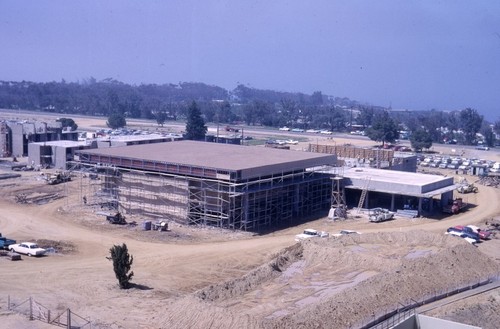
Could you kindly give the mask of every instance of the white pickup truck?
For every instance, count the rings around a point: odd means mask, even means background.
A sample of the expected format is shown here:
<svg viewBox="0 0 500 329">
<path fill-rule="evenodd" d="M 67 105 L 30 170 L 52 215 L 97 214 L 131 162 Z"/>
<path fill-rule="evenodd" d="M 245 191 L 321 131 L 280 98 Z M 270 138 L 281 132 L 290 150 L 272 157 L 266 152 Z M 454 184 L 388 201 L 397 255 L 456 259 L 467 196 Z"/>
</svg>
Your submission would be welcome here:
<svg viewBox="0 0 500 329">
<path fill-rule="evenodd" d="M 304 232 L 295 236 L 295 241 L 302 241 L 310 238 L 317 237 L 328 237 L 329 235 L 329 233 L 324 231 L 319 231 L 312 229 L 305 229 Z"/>
</svg>

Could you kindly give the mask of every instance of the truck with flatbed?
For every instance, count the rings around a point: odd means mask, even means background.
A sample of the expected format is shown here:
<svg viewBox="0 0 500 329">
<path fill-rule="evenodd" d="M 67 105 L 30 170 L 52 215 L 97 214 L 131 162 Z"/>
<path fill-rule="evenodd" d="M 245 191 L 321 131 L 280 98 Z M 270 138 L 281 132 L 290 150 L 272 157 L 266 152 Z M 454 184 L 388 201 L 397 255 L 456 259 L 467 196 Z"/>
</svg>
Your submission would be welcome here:
<svg viewBox="0 0 500 329">
<path fill-rule="evenodd" d="M 463 199 L 461 198 L 455 198 L 457 199 L 453 200 L 443 207 L 442 211 L 444 212 L 442 213 L 456 214 L 463 210 L 467 207 L 467 203 L 463 202 Z"/>
<path fill-rule="evenodd" d="M 2 236 L 1 232 L 0 235 L 0 249 L 9 249 L 9 246 L 15 244 L 16 244 L 16 240 L 10 239 L 6 237 Z"/>
</svg>

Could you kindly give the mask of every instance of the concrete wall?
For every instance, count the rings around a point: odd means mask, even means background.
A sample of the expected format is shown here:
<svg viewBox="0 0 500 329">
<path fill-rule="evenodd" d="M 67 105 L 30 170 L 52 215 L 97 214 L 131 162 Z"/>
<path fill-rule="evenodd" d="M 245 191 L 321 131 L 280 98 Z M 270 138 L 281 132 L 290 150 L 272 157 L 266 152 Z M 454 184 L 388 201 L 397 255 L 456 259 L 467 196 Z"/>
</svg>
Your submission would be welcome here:
<svg viewBox="0 0 500 329">
<path fill-rule="evenodd" d="M 23 148 L 24 136 L 23 129 L 23 125 L 20 123 L 8 123 L 9 129 L 10 127 L 11 145 L 11 152 L 13 156 L 22 156 L 24 153 Z"/>
<path fill-rule="evenodd" d="M 6 157 L 10 155 L 9 138 L 8 130 L 7 126 L 5 122 L 0 122 L 0 157 Z"/>
<path fill-rule="evenodd" d="M 422 189 L 420 185 L 415 185 L 407 184 L 403 182 L 395 182 L 379 181 L 371 180 L 369 184 L 368 189 L 378 191 L 385 192 L 389 191 L 396 194 L 421 194 Z M 366 179 L 358 178 L 346 178 L 346 186 L 352 185 L 362 190 L 366 184 Z"/>
<path fill-rule="evenodd" d="M 393 159 L 393 165 L 388 169 L 393 170 L 394 170 L 410 172 L 416 172 L 417 168 L 417 156 L 415 155 L 411 155 L 395 153 L 395 155 Z"/>
<path fill-rule="evenodd" d="M 412 316 L 406 320 L 391 328 L 398 329 L 437 329 L 435 328 L 444 329 L 481 329 L 480 327 L 464 324 L 427 316 L 421 314 L 417 314 Z"/>
<path fill-rule="evenodd" d="M 66 169 L 66 164 L 67 160 L 72 160 L 73 158 L 72 154 L 74 154 L 73 148 L 67 147 L 56 146 L 52 146 L 52 155 L 53 153 L 52 159 L 54 167 L 60 169 Z M 67 155 L 68 151 L 70 155 L 68 159 Z"/>
<path fill-rule="evenodd" d="M 424 185 L 422 187 L 422 193 L 425 193 L 449 186 L 454 184 L 453 177 L 448 177 L 444 178 L 443 176 L 443 178 L 441 181 Z"/>
<path fill-rule="evenodd" d="M 28 145 L 28 164 L 36 166 L 41 165 L 41 145 L 33 143 Z"/>
</svg>

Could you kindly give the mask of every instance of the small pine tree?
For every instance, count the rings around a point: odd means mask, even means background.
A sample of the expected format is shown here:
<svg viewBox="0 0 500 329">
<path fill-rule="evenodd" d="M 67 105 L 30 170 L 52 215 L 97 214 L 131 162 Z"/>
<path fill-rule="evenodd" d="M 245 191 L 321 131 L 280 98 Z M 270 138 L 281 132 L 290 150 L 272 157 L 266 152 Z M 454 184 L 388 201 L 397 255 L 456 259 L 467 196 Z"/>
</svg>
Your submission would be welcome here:
<svg viewBox="0 0 500 329">
<path fill-rule="evenodd" d="M 189 106 L 188 110 L 186 128 L 185 138 L 188 140 L 204 140 L 207 130 L 205 123 L 200 110 L 195 101 L 194 100 L 190 106 Z"/>
<path fill-rule="evenodd" d="M 113 260 L 113 267 L 115 274 L 116 278 L 118 279 L 119 285 L 121 289 L 130 289 L 131 285 L 130 281 L 134 274 L 133 271 L 129 273 L 131 266 L 133 262 L 133 256 L 128 254 L 128 249 L 125 243 L 121 245 L 114 245 L 110 250 L 111 257 L 108 257 L 108 260 Z"/>
</svg>

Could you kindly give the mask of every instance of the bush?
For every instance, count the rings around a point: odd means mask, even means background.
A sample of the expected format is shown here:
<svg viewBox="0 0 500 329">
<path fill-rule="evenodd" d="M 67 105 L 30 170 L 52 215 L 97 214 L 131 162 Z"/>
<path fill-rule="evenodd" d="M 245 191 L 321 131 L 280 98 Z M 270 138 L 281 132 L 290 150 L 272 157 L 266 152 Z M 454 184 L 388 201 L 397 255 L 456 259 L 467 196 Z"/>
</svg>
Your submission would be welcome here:
<svg viewBox="0 0 500 329">
<path fill-rule="evenodd" d="M 134 274 L 133 271 L 129 273 L 131 266 L 133 262 L 133 256 L 129 255 L 127 246 L 124 242 L 122 245 L 114 245 L 110 250 L 111 257 L 108 257 L 108 260 L 113 260 L 113 267 L 115 274 L 116 278 L 118 279 L 119 285 L 121 289 L 130 289 L 131 285 L 130 281 Z"/>
</svg>

